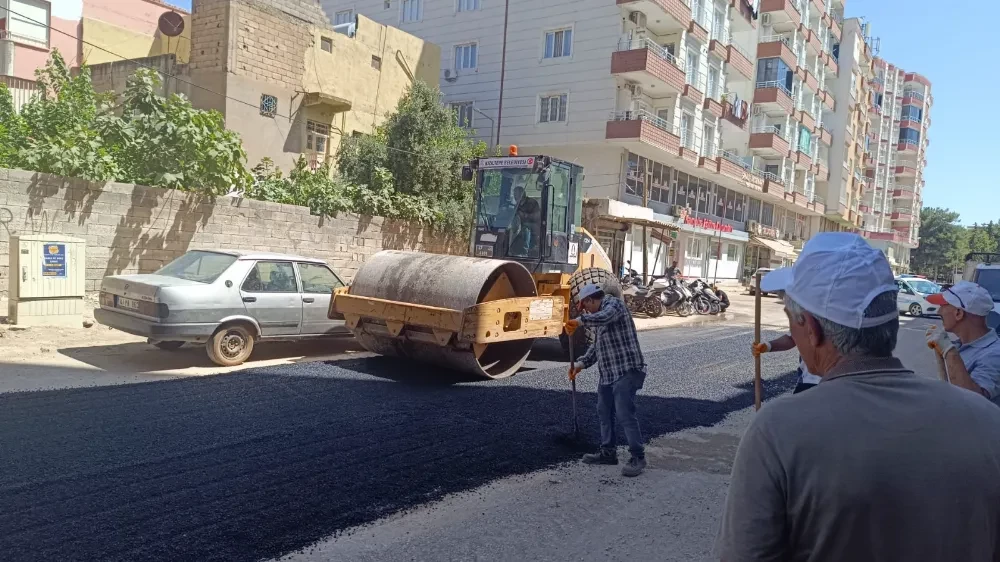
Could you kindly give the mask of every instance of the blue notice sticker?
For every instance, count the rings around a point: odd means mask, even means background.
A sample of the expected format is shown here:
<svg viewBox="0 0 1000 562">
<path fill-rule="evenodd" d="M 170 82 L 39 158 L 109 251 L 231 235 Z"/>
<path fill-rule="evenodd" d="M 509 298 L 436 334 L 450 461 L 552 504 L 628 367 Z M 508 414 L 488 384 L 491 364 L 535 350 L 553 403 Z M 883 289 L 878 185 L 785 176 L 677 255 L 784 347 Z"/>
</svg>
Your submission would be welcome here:
<svg viewBox="0 0 1000 562">
<path fill-rule="evenodd" d="M 67 278 L 66 259 L 66 244 L 46 243 L 43 248 L 42 276 L 46 278 Z"/>
</svg>

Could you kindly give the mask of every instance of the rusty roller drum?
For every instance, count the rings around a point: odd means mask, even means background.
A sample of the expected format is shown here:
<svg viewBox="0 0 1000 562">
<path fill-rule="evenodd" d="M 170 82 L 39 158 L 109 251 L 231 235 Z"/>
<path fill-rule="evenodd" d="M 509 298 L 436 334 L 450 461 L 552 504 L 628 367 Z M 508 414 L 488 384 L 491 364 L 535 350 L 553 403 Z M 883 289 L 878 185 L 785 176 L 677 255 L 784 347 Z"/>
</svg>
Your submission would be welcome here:
<svg viewBox="0 0 1000 562">
<path fill-rule="evenodd" d="M 481 303 L 505 298 L 537 296 L 536 285 L 529 271 L 517 262 L 501 260 L 398 251 L 381 251 L 370 258 L 358 272 L 350 287 L 350 293 L 354 295 L 450 309 L 461 309 Z M 502 378 L 514 375 L 530 354 L 533 338 L 487 344 L 477 358 L 472 348 L 453 345 L 444 346 L 408 339 L 405 330 L 399 337 L 377 334 L 365 329 L 364 322 L 378 322 L 367 318 L 353 330 L 358 341 L 368 351 L 382 355 L 401 357 L 442 366 L 482 378 Z"/>
</svg>

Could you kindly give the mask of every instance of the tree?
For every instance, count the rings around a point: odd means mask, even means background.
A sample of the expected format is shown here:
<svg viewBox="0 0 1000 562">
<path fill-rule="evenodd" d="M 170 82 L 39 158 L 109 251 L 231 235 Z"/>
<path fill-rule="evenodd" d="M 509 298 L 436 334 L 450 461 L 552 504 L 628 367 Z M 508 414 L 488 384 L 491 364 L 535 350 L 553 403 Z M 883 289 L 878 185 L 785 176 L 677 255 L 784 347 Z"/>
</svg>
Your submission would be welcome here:
<svg viewBox="0 0 1000 562">
<path fill-rule="evenodd" d="M 967 234 L 968 238 L 967 243 L 968 251 L 973 252 L 981 252 L 992 253 L 997 251 L 997 240 L 992 232 L 993 228 L 992 222 L 988 225 L 977 225 L 967 228 Z"/>
<path fill-rule="evenodd" d="M 221 113 L 194 109 L 188 100 L 176 94 L 166 98 L 156 94 L 161 82 L 155 71 L 142 68 L 129 78 L 120 104 L 116 105 L 113 93 L 95 93 L 88 68 L 82 67 L 75 77 L 71 74 L 61 54 L 55 50 L 44 68 L 35 71 L 41 92 L 16 112 L 8 89 L 0 85 L 0 165 L 98 181 L 111 180 L 195 191 L 215 195 L 247 187 L 253 179 L 246 167 L 246 156 L 238 135 L 225 129 Z"/>
<path fill-rule="evenodd" d="M 458 126 L 456 115 L 442 104 L 440 91 L 422 82 L 415 82 L 399 102 L 396 109 L 373 134 L 344 140 L 337 157 L 337 169 L 346 181 L 359 187 L 353 199 L 362 208 L 379 208 L 383 216 L 411 219 L 455 229 L 467 228 L 471 221 L 473 185 L 461 179 L 461 168 L 472 159 L 486 154 L 486 144 L 471 140 L 469 131 Z"/>
<path fill-rule="evenodd" d="M 925 207 L 921 211 L 920 245 L 911 253 L 911 266 L 916 272 L 936 279 L 939 274 L 944 274 L 960 264 L 964 258 L 963 247 L 966 241 L 964 229 L 958 224 L 959 214 L 946 209 L 931 207 Z"/>
</svg>

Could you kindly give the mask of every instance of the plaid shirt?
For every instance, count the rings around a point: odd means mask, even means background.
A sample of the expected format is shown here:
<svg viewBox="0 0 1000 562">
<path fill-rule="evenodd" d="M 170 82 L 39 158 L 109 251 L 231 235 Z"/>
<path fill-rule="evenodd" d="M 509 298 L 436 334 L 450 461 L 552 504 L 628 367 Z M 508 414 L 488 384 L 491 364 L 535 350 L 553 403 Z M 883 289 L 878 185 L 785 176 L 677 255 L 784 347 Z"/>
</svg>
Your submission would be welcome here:
<svg viewBox="0 0 1000 562">
<path fill-rule="evenodd" d="M 638 371 L 645 373 L 646 364 L 639 346 L 635 325 L 631 315 L 621 299 L 606 295 L 602 300 L 600 309 L 593 314 L 585 313 L 579 317 L 583 326 L 594 328 L 596 333 L 595 343 L 580 360 L 588 368 L 597 363 L 599 367 L 601 385 L 612 385 L 631 371 Z"/>
</svg>

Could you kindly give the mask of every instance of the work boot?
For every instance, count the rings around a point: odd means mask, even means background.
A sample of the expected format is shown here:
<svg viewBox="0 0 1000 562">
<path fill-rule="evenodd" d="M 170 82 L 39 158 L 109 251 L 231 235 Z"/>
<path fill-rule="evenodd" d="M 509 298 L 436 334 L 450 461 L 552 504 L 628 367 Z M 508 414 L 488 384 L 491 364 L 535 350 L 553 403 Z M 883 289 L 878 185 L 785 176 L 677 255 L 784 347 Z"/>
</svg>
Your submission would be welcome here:
<svg viewBox="0 0 1000 562">
<path fill-rule="evenodd" d="M 613 451 L 601 449 L 599 452 L 595 453 L 585 454 L 582 458 L 582 462 L 586 464 L 617 465 L 618 461 L 617 454 Z"/>
<path fill-rule="evenodd" d="M 646 466 L 646 459 L 640 457 L 632 456 L 626 465 L 622 469 L 622 475 L 628 477 L 635 477 L 642 473 Z"/>
</svg>

